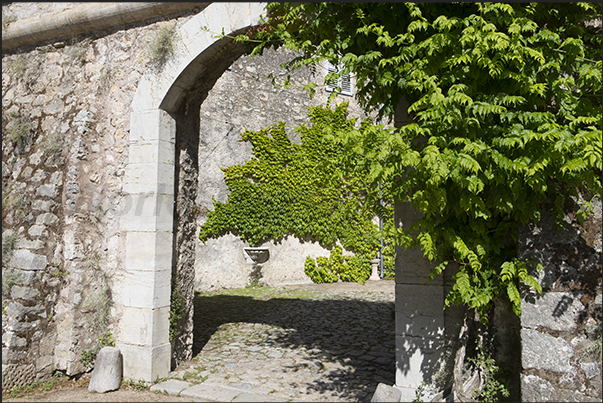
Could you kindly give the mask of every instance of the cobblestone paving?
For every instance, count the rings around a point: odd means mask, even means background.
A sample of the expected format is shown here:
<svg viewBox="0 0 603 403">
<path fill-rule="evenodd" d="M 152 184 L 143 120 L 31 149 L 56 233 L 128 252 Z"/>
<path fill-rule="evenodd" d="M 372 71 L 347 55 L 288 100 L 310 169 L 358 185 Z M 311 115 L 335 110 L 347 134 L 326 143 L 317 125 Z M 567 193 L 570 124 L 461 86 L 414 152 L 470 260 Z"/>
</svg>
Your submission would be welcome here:
<svg viewBox="0 0 603 403">
<path fill-rule="evenodd" d="M 265 401 L 369 401 L 378 383 L 395 384 L 395 341 L 393 313 L 394 305 L 394 289 L 389 292 L 335 291 L 318 291 L 295 288 L 278 288 L 262 287 L 200 294 L 195 299 L 194 359 L 183 364 L 170 374 L 169 378 L 184 380 L 193 384 L 220 386 L 249 392 L 248 396 L 263 396 Z M 225 396 L 224 400 L 238 399 Z"/>
</svg>

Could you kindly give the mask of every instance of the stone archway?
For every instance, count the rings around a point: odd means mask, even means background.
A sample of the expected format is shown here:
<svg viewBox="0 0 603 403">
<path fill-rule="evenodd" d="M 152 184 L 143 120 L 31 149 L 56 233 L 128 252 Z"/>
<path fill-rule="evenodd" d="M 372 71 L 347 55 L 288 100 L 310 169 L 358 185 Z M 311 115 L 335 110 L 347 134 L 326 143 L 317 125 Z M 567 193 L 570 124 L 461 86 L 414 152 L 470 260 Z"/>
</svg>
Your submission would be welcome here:
<svg viewBox="0 0 603 403">
<path fill-rule="evenodd" d="M 130 154 L 124 180 L 124 191 L 128 196 L 120 224 L 125 236 L 125 269 L 123 311 L 117 345 L 124 356 L 124 377 L 149 381 L 168 376 L 171 364 L 171 346 L 169 338 L 169 319 L 172 270 L 178 259 L 172 253 L 175 248 L 174 205 L 178 182 L 176 170 L 177 129 L 194 121 L 194 114 L 188 115 L 187 108 L 201 102 L 203 91 L 207 91 L 228 65 L 243 54 L 244 48 L 233 46 L 231 40 L 214 38 L 213 32 L 237 33 L 259 24 L 265 3 L 213 3 L 178 29 L 175 54 L 160 74 L 147 74 L 141 80 L 133 100 L 130 122 Z M 190 93 L 196 94 L 184 103 Z"/>
<path fill-rule="evenodd" d="M 177 228 L 178 222 L 187 222 L 187 206 L 175 202 L 187 198 L 187 192 L 196 187 L 199 113 L 199 106 L 223 71 L 244 53 L 244 48 L 228 39 L 215 39 L 213 32 L 238 33 L 260 24 L 265 3 L 213 3 L 177 30 L 176 52 L 160 74 L 149 73 L 141 79 L 132 104 L 130 124 L 130 152 L 124 182 L 128 202 L 121 217 L 121 227 L 125 235 L 125 260 L 126 274 L 124 282 L 123 312 L 117 346 L 121 349 L 124 359 L 124 377 L 151 381 L 167 376 L 172 365 L 190 357 L 192 344 L 187 335 L 175 341 L 175 359 L 169 337 L 169 318 L 172 281 L 176 280 L 188 304 L 192 303 L 192 285 L 172 276 L 187 267 L 187 232 L 190 228 Z M 425 285 L 426 265 L 416 252 L 399 250 L 396 259 L 396 346 L 396 384 L 404 398 L 414 396 L 414 391 L 423 380 L 432 381 L 435 369 L 443 358 L 446 341 L 444 335 L 448 316 L 442 310 L 446 282 L 441 279 Z M 408 225 L 412 218 L 410 206 L 398 206 L 395 221 Z M 185 332 L 193 327 L 190 315 L 182 320 Z M 405 124 L 404 116 L 396 116 L 397 124 Z"/>
</svg>

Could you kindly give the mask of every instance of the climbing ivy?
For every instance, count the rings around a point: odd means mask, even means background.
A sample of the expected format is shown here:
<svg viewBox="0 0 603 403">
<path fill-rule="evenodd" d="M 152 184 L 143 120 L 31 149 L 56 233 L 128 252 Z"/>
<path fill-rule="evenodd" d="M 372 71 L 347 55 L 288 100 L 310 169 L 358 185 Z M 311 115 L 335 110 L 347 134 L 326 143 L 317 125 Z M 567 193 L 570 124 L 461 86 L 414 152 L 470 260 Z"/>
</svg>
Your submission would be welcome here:
<svg viewBox="0 0 603 403">
<path fill-rule="evenodd" d="M 313 258 L 308 256 L 305 261 L 304 272 L 316 283 L 328 283 L 337 282 L 338 280 L 352 282 L 365 283 L 371 273 L 371 267 L 369 258 L 365 255 L 359 255 L 343 256 L 341 246 L 337 245 L 331 250 L 329 258 L 322 256 L 317 257 L 315 262 Z"/>
<path fill-rule="evenodd" d="M 339 280 L 364 282 L 370 275 L 369 259 L 378 256 L 380 245 L 379 229 L 372 221 L 375 209 L 367 202 L 367 194 L 375 192 L 362 174 L 343 170 L 340 145 L 336 141 L 337 137 L 354 130 L 363 131 L 373 127 L 369 119 L 356 128 L 356 119 L 347 119 L 347 104 L 343 103 L 332 108 L 319 106 L 309 108 L 310 124 L 295 128 L 301 139 L 300 145 L 290 140 L 283 122 L 259 131 L 245 131 L 242 135 L 242 141 L 249 141 L 252 146 L 253 158 L 244 164 L 223 168 L 226 183 L 230 192 L 226 203 L 214 201 L 214 210 L 208 212 L 208 220 L 200 227 L 199 239 L 204 242 L 209 238 L 232 232 L 254 245 L 259 245 L 269 239 L 279 239 L 289 235 L 304 239 L 311 239 L 332 250 L 330 260 L 326 263 L 319 257 L 315 263 L 306 260 L 305 271 L 315 282 L 330 282 Z M 381 211 L 386 226 L 393 226 L 393 209 L 390 204 Z M 342 256 L 342 249 L 337 243 L 354 254 L 356 258 Z M 391 264 L 394 256 L 388 256 L 387 264 Z M 391 247 L 385 252 L 393 255 Z M 384 198 L 387 202 L 389 196 L 385 193 Z"/>
</svg>

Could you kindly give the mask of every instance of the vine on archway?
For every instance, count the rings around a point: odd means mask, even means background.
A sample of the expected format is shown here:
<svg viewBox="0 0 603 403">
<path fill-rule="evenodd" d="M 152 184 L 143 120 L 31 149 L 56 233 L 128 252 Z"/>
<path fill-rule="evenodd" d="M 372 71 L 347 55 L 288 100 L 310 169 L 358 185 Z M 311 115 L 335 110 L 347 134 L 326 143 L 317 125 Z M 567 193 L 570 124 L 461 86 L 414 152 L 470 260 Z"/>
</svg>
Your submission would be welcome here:
<svg viewBox="0 0 603 403">
<path fill-rule="evenodd" d="M 259 245 L 269 239 L 278 239 L 291 235 L 303 239 L 311 239 L 331 250 L 331 257 L 316 260 L 310 257 L 306 260 L 305 271 L 315 282 L 351 281 L 364 282 L 370 275 L 370 259 L 378 257 L 380 245 L 380 230 L 373 222 L 375 206 L 371 206 L 367 200 L 375 200 L 375 191 L 362 174 L 344 170 L 341 149 L 334 141 L 339 134 L 373 129 L 373 123 L 368 118 L 355 130 L 356 119 L 347 119 L 347 104 L 343 103 L 331 110 L 328 106 L 310 107 L 308 113 L 311 123 L 295 129 L 301 136 L 301 145 L 291 141 L 283 122 L 255 132 L 245 130 L 240 141 L 248 141 L 252 144 L 253 158 L 244 164 L 223 168 L 226 183 L 230 192 L 226 203 L 214 201 L 214 211 L 208 212 L 208 220 L 200 229 L 199 237 L 201 241 L 230 232 L 241 237 L 252 245 Z M 385 202 L 382 212 L 385 229 L 393 226 L 393 206 Z M 386 246 L 384 250 L 386 274 L 393 275 L 393 246 Z M 342 256 L 343 248 L 354 255 Z M 391 245 L 390 239 L 386 237 L 384 245 Z M 386 202 L 390 197 L 386 194 L 382 196 Z"/>
</svg>

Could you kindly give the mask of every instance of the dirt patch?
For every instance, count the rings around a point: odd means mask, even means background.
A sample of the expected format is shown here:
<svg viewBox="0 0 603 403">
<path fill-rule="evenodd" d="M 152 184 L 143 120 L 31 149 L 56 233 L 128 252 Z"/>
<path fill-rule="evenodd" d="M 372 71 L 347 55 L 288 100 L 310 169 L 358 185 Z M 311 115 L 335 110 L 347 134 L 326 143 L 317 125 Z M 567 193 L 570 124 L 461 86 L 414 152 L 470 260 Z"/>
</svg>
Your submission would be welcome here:
<svg viewBox="0 0 603 403">
<path fill-rule="evenodd" d="M 65 386 L 41 392 L 35 392 L 13 399 L 8 399 L 2 398 L 3 402 L 191 402 L 190 398 L 179 397 L 159 393 L 155 393 L 148 390 L 137 390 L 128 386 L 123 386 L 118 390 L 101 394 L 88 392 L 88 382 L 74 386 Z"/>
</svg>

